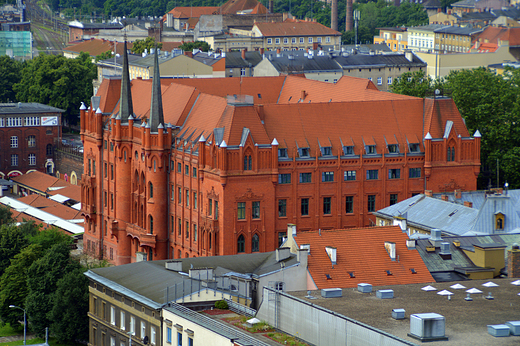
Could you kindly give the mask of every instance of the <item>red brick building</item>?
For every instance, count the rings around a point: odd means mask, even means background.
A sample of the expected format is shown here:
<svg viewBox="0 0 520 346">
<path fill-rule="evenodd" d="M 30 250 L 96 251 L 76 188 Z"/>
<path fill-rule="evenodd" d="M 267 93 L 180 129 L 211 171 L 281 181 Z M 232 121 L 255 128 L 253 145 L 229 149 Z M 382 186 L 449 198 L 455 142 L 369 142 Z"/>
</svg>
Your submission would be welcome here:
<svg viewBox="0 0 520 346">
<path fill-rule="evenodd" d="M 61 115 L 64 111 L 60 109 L 36 103 L 2 103 L 0 107 L 0 177 L 14 177 L 35 170 L 50 173 L 54 173 L 53 151 L 61 135 Z"/>
<path fill-rule="evenodd" d="M 130 80 L 126 60 L 122 79 L 104 79 L 90 109 L 82 106 L 81 115 L 85 173 L 82 178 L 82 204 L 85 217 L 85 251 L 118 264 L 144 259 L 160 259 L 271 251 L 278 247 L 289 223 L 297 224 L 300 230 L 349 228 L 371 225 L 375 220 L 372 212 L 426 190 L 441 191 L 456 189 L 474 190 L 480 167 L 480 133 L 471 138 L 453 101 L 447 98 L 423 99 L 381 92 L 368 80 L 344 76 L 337 84 L 314 81 L 294 76 L 168 80 Z"/>
</svg>

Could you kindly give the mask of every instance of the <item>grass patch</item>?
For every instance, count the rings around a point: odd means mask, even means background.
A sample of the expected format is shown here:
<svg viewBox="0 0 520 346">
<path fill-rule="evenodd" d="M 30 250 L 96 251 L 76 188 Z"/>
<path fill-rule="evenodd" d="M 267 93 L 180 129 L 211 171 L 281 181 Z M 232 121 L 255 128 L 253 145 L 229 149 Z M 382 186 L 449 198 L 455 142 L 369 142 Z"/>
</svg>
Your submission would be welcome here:
<svg viewBox="0 0 520 346">
<path fill-rule="evenodd" d="M 52 346 L 78 346 L 75 344 L 65 344 L 59 343 L 55 340 L 53 338 L 49 338 L 49 345 Z M 33 339 L 28 339 L 27 341 L 27 345 L 39 344 L 43 344 L 45 341 L 45 339 L 37 338 Z M 10 342 L 0 343 L 0 346 L 14 346 L 23 345 L 23 338 L 22 340 Z"/>
<path fill-rule="evenodd" d="M 225 320 L 230 323 L 239 328 L 246 330 L 251 333 L 268 332 L 273 330 L 273 328 L 266 322 L 262 321 L 256 324 L 252 327 L 247 327 L 246 325 L 246 321 L 250 319 L 249 317 L 245 316 L 236 316 L 238 317 L 234 317 L 226 318 Z"/>
<path fill-rule="evenodd" d="M 266 336 L 275 341 L 281 344 L 295 346 L 308 346 L 308 344 L 301 341 L 291 336 L 284 334 L 276 332 L 273 332 L 266 334 Z"/>
<path fill-rule="evenodd" d="M 22 331 L 23 334 L 23 329 L 21 328 L 12 328 L 9 323 L 4 324 L 6 325 L 0 327 L 0 337 L 11 336 L 16 335 L 20 335 L 20 331 Z"/>
</svg>

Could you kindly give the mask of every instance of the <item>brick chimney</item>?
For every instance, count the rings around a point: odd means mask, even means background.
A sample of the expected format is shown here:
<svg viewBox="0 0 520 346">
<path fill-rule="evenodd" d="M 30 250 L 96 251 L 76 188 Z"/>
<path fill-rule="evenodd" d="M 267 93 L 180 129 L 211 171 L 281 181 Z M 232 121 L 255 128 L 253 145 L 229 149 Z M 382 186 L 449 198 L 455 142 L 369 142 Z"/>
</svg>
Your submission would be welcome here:
<svg viewBox="0 0 520 346">
<path fill-rule="evenodd" d="M 515 243 L 512 247 L 512 249 L 507 251 L 507 273 L 509 278 L 519 278 L 520 276 L 520 249 L 519 245 Z"/>
<path fill-rule="evenodd" d="M 246 53 L 247 49 L 242 49 L 241 52 L 241 56 L 244 61 L 246 58 Z"/>
<path fill-rule="evenodd" d="M 467 207 L 471 208 L 473 207 L 473 203 L 469 201 L 464 201 L 464 206 Z"/>
<path fill-rule="evenodd" d="M 448 195 L 443 194 L 441 197 L 441 200 L 444 201 L 448 201 Z"/>
<path fill-rule="evenodd" d="M 353 0 L 347 0 L 346 3 L 346 31 L 354 30 L 353 29 Z"/>
<path fill-rule="evenodd" d="M 331 7 L 331 29 L 333 30 L 338 31 L 338 0 L 332 0 Z"/>
<path fill-rule="evenodd" d="M 455 189 L 454 191 L 454 195 L 455 199 L 461 199 L 461 194 L 462 190 L 460 189 Z"/>
<path fill-rule="evenodd" d="M 432 190 L 425 190 L 424 194 L 426 195 L 424 196 L 431 197 L 433 196 L 433 194 Z"/>
</svg>

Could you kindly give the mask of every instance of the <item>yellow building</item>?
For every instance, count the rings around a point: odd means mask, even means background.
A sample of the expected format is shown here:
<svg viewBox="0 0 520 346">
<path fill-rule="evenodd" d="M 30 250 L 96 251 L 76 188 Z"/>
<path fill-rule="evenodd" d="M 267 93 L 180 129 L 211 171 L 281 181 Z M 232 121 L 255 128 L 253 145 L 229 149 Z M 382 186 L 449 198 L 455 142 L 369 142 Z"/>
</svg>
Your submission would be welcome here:
<svg viewBox="0 0 520 346">
<path fill-rule="evenodd" d="M 450 25 L 454 25 L 458 23 L 458 19 L 456 16 L 442 12 L 440 12 L 433 15 L 429 16 L 429 24 L 437 24 Z"/>
<path fill-rule="evenodd" d="M 295 20 L 286 20 L 285 22 L 277 23 L 255 23 L 251 31 L 253 37 L 263 37 L 263 48 L 271 50 L 296 50 L 315 49 L 319 46 L 332 46 L 338 50 L 341 43 L 341 33 L 316 22 Z"/>
<path fill-rule="evenodd" d="M 467 53 L 471 48 L 473 40 L 482 32 L 482 29 L 477 29 L 469 27 L 445 26 L 445 27 L 434 30 L 435 36 L 435 51 L 440 51 L 444 53 L 448 53 L 452 52 L 459 53 Z"/>
<path fill-rule="evenodd" d="M 401 52 L 408 48 L 408 34 L 406 28 L 379 28 L 379 36 L 374 36 L 374 44 L 385 44 L 394 52 Z"/>
</svg>

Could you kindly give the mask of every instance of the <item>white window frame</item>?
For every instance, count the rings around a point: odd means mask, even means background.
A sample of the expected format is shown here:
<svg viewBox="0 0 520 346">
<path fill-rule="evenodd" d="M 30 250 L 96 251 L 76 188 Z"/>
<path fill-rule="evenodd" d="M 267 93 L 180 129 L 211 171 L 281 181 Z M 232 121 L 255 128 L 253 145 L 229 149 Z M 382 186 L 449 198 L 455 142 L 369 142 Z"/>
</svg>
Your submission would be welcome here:
<svg viewBox="0 0 520 346">
<path fill-rule="evenodd" d="M 11 140 L 10 142 L 11 146 L 9 147 L 14 148 L 18 148 L 18 137 L 16 136 L 11 136 Z"/>
<path fill-rule="evenodd" d="M 291 40 L 292 45 L 293 44 L 296 44 L 296 38 L 293 37 Z"/>
<path fill-rule="evenodd" d="M 308 39 L 308 43 L 313 43 L 313 37 L 309 37 Z"/>
<path fill-rule="evenodd" d="M 288 44 L 289 43 L 288 38 L 283 38 L 283 40 L 284 44 Z"/>
<path fill-rule="evenodd" d="M 110 341 L 110 345 L 112 346 L 116 346 L 116 341 L 115 337 L 111 337 Z"/>
<path fill-rule="evenodd" d="M 125 323 L 126 325 L 125 320 L 125 312 L 121 310 L 120 315 L 120 326 L 121 330 L 125 330 L 126 328 Z"/>
<path fill-rule="evenodd" d="M 326 43 L 330 43 L 331 42 L 331 38 L 330 37 L 326 37 Z"/>
<path fill-rule="evenodd" d="M 135 335 L 135 327 L 136 321 L 134 316 L 131 316 L 130 323 L 130 333 L 133 335 Z"/>
<path fill-rule="evenodd" d="M 304 43 L 304 38 L 302 37 L 299 38 L 299 43 L 302 44 Z"/>
<path fill-rule="evenodd" d="M 35 166 L 36 164 L 36 155 L 34 153 L 30 153 L 28 157 L 30 167 L 31 166 Z"/>
<path fill-rule="evenodd" d="M 36 145 L 36 137 L 35 135 L 31 135 L 29 136 L 28 137 L 28 147 L 35 147 Z"/>
<path fill-rule="evenodd" d="M 144 321 L 141 321 L 141 339 L 143 339 L 145 337 L 146 333 L 146 325 Z"/>
<path fill-rule="evenodd" d="M 387 84 L 390 85 L 391 85 L 393 81 L 392 77 L 388 77 L 387 80 Z"/>
<path fill-rule="evenodd" d="M 11 157 L 11 166 L 18 166 L 18 155 L 16 154 L 12 154 Z"/>
<path fill-rule="evenodd" d="M 156 343 L 156 332 L 155 327 L 152 326 L 151 328 L 151 332 L 150 341 L 151 345 L 155 345 Z"/>
<path fill-rule="evenodd" d="M 111 306 L 111 318 L 110 323 L 115 326 L 116 324 L 116 311 L 114 306 Z"/>
<path fill-rule="evenodd" d="M 382 81 L 382 77 L 378 77 L 377 82 L 378 85 L 382 85 L 383 84 Z"/>
<path fill-rule="evenodd" d="M 267 44 L 272 44 L 272 38 L 268 38 L 267 40 Z"/>
<path fill-rule="evenodd" d="M 280 44 L 280 38 L 275 38 L 275 44 Z"/>
</svg>

